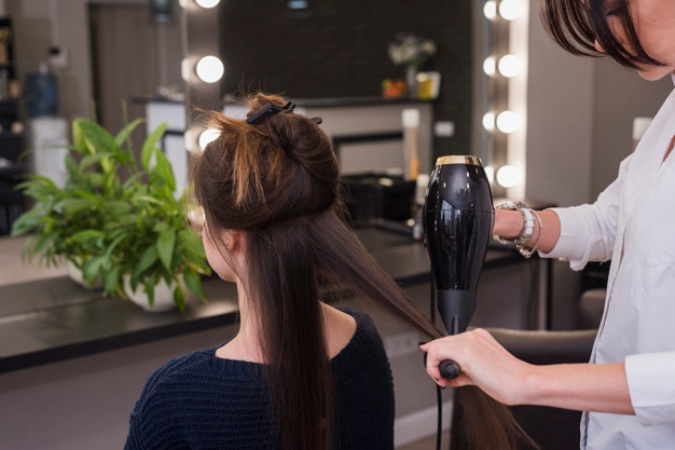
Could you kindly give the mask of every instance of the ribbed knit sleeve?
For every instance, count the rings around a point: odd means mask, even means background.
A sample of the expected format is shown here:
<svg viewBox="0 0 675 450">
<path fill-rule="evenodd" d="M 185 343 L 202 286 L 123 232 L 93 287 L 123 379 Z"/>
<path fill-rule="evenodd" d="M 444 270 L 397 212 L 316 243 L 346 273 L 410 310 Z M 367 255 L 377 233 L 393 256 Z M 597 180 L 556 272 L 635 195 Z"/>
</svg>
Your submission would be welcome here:
<svg viewBox="0 0 675 450">
<path fill-rule="evenodd" d="M 264 380 L 262 365 L 248 362 L 223 359 L 215 357 L 216 347 L 189 354 L 166 364 L 150 377 L 130 417 L 130 427 L 125 450 L 145 449 L 217 449 L 226 450 L 271 449 L 279 448 L 279 438 L 271 432 L 276 428 L 270 410 L 267 386 Z M 352 310 L 345 310 L 356 318 L 357 330 L 349 344 L 331 361 L 337 393 L 336 403 L 335 450 L 361 448 L 391 450 L 393 446 L 394 401 L 392 376 L 383 346 L 370 317 Z"/>
</svg>

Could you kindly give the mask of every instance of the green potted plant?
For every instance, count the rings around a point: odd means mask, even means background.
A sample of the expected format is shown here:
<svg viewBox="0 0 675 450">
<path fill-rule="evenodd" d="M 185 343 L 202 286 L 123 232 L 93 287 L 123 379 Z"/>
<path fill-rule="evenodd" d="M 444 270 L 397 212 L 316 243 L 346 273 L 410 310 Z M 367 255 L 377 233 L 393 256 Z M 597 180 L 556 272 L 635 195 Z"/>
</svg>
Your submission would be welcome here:
<svg viewBox="0 0 675 450">
<path fill-rule="evenodd" d="M 138 164 L 127 138 L 142 121 L 137 120 L 127 125 L 115 137 L 93 121 L 79 119 L 73 122 L 73 146 L 65 161 L 68 172 L 67 184 L 61 189 L 52 180 L 39 175 L 30 175 L 20 186 L 36 203 L 13 224 L 12 236 L 32 233 L 23 251 L 28 260 L 38 255 L 49 264 L 68 263 L 80 270 L 85 284 L 93 285 L 99 278 L 105 295 L 136 298 L 139 293 L 147 296 L 147 301 L 139 302 L 145 309 L 167 309 L 156 304 L 156 288 L 168 289 L 172 298 L 168 306 L 184 309 L 187 289 L 205 302 L 200 275 L 210 273 L 201 241 L 192 231 L 186 219 L 189 200 L 187 193 L 177 196 L 174 175 L 170 164 L 157 144 L 167 128 L 161 125 L 149 135 L 143 146 Z"/>
</svg>

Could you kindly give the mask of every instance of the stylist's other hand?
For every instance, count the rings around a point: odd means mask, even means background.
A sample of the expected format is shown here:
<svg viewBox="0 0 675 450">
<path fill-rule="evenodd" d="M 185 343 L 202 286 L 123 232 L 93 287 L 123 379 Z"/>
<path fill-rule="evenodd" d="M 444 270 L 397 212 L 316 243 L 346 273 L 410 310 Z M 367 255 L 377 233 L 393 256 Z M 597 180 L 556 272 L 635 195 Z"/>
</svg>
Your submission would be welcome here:
<svg viewBox="0 0 675 450">
<path fill-rule="evenodd" d="M 476 329 L 453 336 L 449 336 L 432 341 L 420 346 L 421 350 L 427 352 L 427 358 L 426 369 L 431 378 L 435 380 L 440 387 L 450 386 L 457 387 L 467 385 L 476 385 L 489 395 L 504 404 L 511 405 L 523 403 L 528 374 L 533 366 L 518 359 L 509 353 L 484 329 Z M 461 369 L 460 375 L 452 380 L 447 380 L 441 377 L 438 366 L 442 361 L 449 359 L 455 361 Z"/>
</svg>

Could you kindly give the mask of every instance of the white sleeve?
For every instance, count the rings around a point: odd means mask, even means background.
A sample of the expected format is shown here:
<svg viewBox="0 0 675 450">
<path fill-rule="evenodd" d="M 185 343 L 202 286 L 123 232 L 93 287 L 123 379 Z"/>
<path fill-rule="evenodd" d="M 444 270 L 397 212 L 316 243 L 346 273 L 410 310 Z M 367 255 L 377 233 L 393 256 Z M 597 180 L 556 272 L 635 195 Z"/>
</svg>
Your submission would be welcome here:
<svg viewBox="0 0 675 450">
<path fill-rule="evenodd" d="M 625 367 L 631 401 L 637 417 L 643 425 L 670 423 L 675 422 L 675 372 L 675 352 L 664 352 L 660 353 L 654 353 L 630 355 L 625 358 Z"/>
<path fill-rule="evenodd" d="M 622 161 L 617 179 L 602 192 L 594 204 L 585 204 L 580 206 L 564 208 L 551 208 L 558 216 L 560 220 L 561 232 L 559 239 L 554 248 L 548 253 L 539 252 L 540 257 L 555 258 L 569 261 L 572 269 L 577 271 L 583 269 L 589 261 L 605 261 L 611 259 L 615 239 L 623 182 L 632 154 Z"/>
</svg>

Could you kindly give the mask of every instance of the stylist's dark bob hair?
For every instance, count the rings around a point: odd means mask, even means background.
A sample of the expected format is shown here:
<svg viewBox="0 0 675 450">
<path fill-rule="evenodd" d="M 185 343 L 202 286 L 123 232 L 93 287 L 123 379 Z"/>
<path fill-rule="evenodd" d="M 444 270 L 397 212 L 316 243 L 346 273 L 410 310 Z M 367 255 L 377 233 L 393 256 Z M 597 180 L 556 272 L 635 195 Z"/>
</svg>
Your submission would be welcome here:
<svg viewBox="0 0 675 450">
<path fill-rule="evenodd" d="M 615 0 L 608 9 L 604 0 L 540 0 L 542 4 L 541 13 L 543 22 L 552 38 L 562 47 L 569 52 L 576 55 L 601 56 L 594 46 L 595 40 L 604 48 L 604 53 L 626 68 L 636 70 L 645 65 L 662 66 L 661 62 L 654 59 L 646 52 L 639 41 L 631 15 L 629 0 Z M 615 18 L 624 30 L 627 47 L 621 44 L 613 34 L 608 21 L 609 16 Z"/>
</svg>

